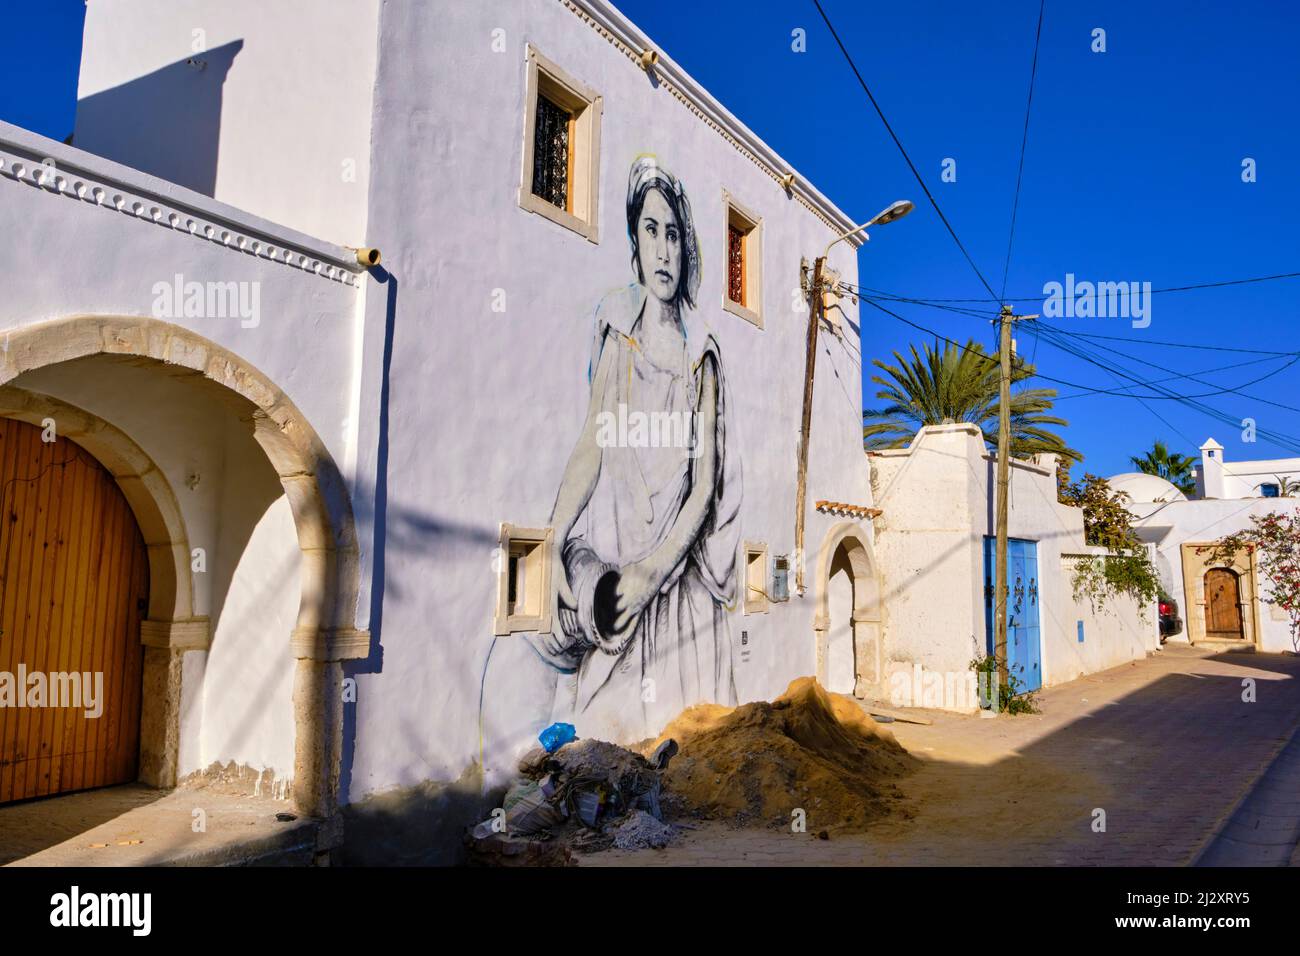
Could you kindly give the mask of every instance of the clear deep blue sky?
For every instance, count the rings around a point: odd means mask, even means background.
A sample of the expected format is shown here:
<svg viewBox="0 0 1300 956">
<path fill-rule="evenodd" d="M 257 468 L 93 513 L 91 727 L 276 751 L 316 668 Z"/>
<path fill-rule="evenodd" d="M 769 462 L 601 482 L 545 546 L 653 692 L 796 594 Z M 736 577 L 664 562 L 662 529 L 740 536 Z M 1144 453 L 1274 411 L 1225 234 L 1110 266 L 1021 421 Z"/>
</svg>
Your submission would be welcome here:
<svg viewBox="0 0 1300 956">
<path fill-rule="evenodd" d="M 1096 2 L 1085 5 L 1048 0 L 1007 295 L 1034 296 L 1051 280 L 1150 281 L 1155 288 L 1300 271 L 1300 127 L 1299 4 L 1266 2 Z M 987 295 L 925 199 L 809 0 L 712 0 L 708 4 L 621 0 L 620 7 L 724 104 L 852 217 L 864 220 L 898 197 L 918 203 L 912 216 L 876 231 L 859 256 L 861 284 L 917 298 L 972 298 Z M 1038 9 L 1038 0 L 877 2 L 822 0 L 830 16 L 920 172 L 990 284 L 1000 291 Z M 1134 329 L 1124 318 L 1055 320 L 1065 330 L 1127 337 L 1132 343 L 1103 342 L 1179 372 L 1195 373 L 1259 356 L 1182 350 L 1142 342 L 1176 342 L 1286 351 L 1300 350 L 1299 279 L 1153 297 L 1150 328 Z M 61 140 L 73 128 L 83 0 L 49 0 L 35 17 L 10 18 L 0 40 L 0 118 Z M 1189 455 L 1210 434 L 1226 446 L 1228 459 L 1298 454 L 1261 441 L 1244 444 L 1240 432 L 1171 401 L 1147 401 L 1168 425 L 1131 398 L 1094 395 L 1062 399 L 1057 410 L 1072 423 L 1066 438 L 1087 456 L 1083 469 L 1105 474 L 1129 469 L 1128 458 L 1160 437 Z M 1093 387 L 1117 389 L 1114 378 L 1021 331 L 1016 337 L 1043 374 Z M 1230 394 L 1201 399 L 1207 404 L 1300 439 L 1300 413 Z M 926 336 L 864 305 L 862 347 L 868 361 Z M 991 327 L 983 320 L 905 304 L 895 310 L 951 338 L 992 341 Z M 1200 376 L 1214 384 L 1167 382 L 1183 394 L 1239 386 L 1282 365 L 1276 361 Z M 1263 399 L 1300 406 L 1300 364 L 1244 391 Z M 941 162 L 957 160 L 957 182 L 940 182 Z M 1241 162 L 1256 159 L 1258 182 L 1242 183 Z M 1106 30 L 1107 53 L 1091 52 L 1092 30 Z M 807 52 L 793 53 L 791 31 L 806 30 Z M 1021 311 L 1041 312 L 1041 303 L 1020 303 Z M 664 154 L 672 144 L 646 143 Z"/>
</svg>

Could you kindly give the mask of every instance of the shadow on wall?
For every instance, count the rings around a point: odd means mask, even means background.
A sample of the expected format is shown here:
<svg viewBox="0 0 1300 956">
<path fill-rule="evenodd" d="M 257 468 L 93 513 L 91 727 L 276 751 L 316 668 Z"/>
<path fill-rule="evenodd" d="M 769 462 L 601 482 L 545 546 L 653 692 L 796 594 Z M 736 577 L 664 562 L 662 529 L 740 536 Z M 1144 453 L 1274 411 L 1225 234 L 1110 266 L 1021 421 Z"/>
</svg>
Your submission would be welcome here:
<svg viewBox="0 0 1300 956">
<path fill-rule="evenodd" d="M 123 84 L 78 100 L 73 141 L 77 147 L 206 195 L 214 195 L 219 147 L 224 83 L 234 60 L 244 45 L 240 39 L 171 64 Z"/>
<path fill-rule="evenodd" d="M 461 837 L 465 828 L 481 820 L 501 800 L 505 787 L 486 785 L 481 760 L 470 763 L 456 781 L 427 780 L 419 784 L 368 795 L 361 803 L 352 803 L 353 775 L 357 746 L 358 708 L 364 706 L 360 694 L 344 703 L 338 791 L 348 837 L 340 856 L 341 862 L 360 865 L 375 864 L 445 865 L 462 861 Z M 424 553 L 455 546 L 481 547 L 485 552 L 499 545 L 498 528 L 455 521 L 414 509 L 390 505 L 388 495 L 391 370 L 400 282 L 397 276 L 380 266 L 370 272 L 385 294 L 385 327 L 381 371 L 374 493 L 361 486 L 353 488 L 354 515 L 359 527 L 374 527 L 372 582 L 370 600 L 370 653 L 367 659 L 343 662 L 343 677 L 352 678 L 384 672 L 384 597 L 404 598 L 402 578 L 388 572 L 401 569 L 404 555 Z M 483 658 L 472 661 L 458 678 L 479 688 L 479 736 L 530 739 L 540 725 L 524 718 L 511 726 L 485 728 L 482 696 L 497 640 L 493 639 Z M 428 732 L 405 722 L 393 732 L 417 749 Z M 511 662 L 498 656 L 498 666 L 510 670 Z"/>
</svg>

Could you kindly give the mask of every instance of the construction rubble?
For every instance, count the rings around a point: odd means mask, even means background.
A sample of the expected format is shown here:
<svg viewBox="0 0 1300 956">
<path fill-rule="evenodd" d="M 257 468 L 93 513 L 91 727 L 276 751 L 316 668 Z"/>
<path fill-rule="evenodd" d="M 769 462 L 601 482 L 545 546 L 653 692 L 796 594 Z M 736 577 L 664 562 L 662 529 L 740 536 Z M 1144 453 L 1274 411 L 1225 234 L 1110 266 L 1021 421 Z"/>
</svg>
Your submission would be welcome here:
<svg viewBox="0 0 1300 956">
<path fill-rule="evenodd" d="M 571 724 L 552 724 L 539 737 L 542 743 L 519 760 L 519 777 L 506 793 L 501 807 L 466 836 L 471 861 L 486 865 L 567 865 L 575 862 L 575 853 L 663 848 L 695 821 L 716 820 L 734 826 L 790 828 L 793 821 L 824 840 L 831 834 L 861 832 L 885 816 L 906 814 L 897 781 L 917 768 L 917 761 L 853 698 L 828 692 L 809 676 L 793 681 L 778 699 L 729 707 L 704 703 L 687 709 L 670 722 L 659 737 L 638 746 L 640 752 L 599 740 L 576 740 Z"/>
<path fill-rule="evenodd" d="M 563 865 L 572 862 L 572 851 L 593 852 L 614 847 L 621 849 L 663 848 L 675 836 L 676 828 L 664 822 L 660 801 L 663 772 L 679 749 L 675 740 L 663 740 L 648 757 L 601 740 L 574 740 L 560 745 L 552 754 L 539 745 L 519 761 L 520 778 L 507 791 L 500 811 L 473 828 L 467 841 L 472 861 L 488 865 Z"/>
</svg>

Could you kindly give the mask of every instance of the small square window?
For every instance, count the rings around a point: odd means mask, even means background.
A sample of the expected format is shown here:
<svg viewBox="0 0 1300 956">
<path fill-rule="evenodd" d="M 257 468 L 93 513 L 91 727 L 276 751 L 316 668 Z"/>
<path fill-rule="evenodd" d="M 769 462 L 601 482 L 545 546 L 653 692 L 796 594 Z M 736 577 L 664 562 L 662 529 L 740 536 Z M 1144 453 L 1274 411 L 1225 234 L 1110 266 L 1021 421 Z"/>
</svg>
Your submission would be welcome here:
<svg viewBox="0 0 1300 956">
<path fill-rule="evenodd" d="M 494 632 L 499 635 L 520 631 L 549 632 L 551 624 L 550 593 L 551 559 L 553 532 L 549 529 L 530 529 L 502 523 L 496 569 L 498 573 L 498 588 Z"/>
<path fill-rule="evenodd" d="M 767 612 L 769 603 L 767 584 L 767 545 L 746 542 L 744 546 L 745 552 L 745 584 L 744 613 L 749 614 Z"/>
<path fill-rule="evenodd" d="M 724 308 L 763 329 L 761 301 L 761 268 L 762 264 L 761 221 L 735 202 L 731 196 L 724 192 L 724 205 L 726 212 L 726 274 L 724 280 Z"/>
<path fill-rule="evenodd" d="M 597 242 L 597 225 L 600 122 L 603 105 L 600 97 L 529 46 L 527 50 L 527 86 L 525 99 L 523 172 L 519 196 L 519 205 L 576 232 L 593 242 Z"/>
<path fill-rule="evenodd" d="M 1260 485 L 1260 490 L 1262 497 L 1271 498 L 1276 498 L 1280 496 L 1280 488 L 1279 484 L 1268 483 Z"/>
</svg>

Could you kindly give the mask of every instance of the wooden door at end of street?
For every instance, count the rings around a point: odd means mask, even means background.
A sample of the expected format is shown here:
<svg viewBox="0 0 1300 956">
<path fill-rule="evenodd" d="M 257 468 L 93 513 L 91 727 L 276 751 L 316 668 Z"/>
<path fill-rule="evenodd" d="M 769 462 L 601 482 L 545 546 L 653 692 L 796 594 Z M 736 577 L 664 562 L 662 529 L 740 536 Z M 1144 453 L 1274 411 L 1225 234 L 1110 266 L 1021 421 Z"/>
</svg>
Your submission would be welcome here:
<svg viewBox="0 0 1300 956">
<path fill-rule="evenodd" d="M 1221 638 L 1243 639 L 1243 627 L 1240 603 L 1240 588 L 1238 576 L 1228 569 L 1213 568 L 1206 572 L 1204 583 L 1206 600 L 1206 625 L 1207 635 Z"/>
</svg>

